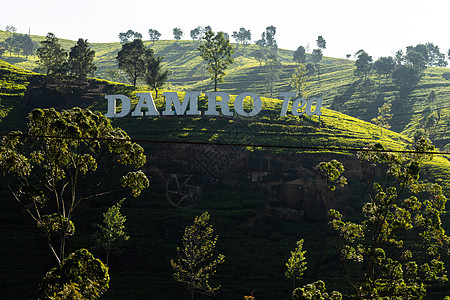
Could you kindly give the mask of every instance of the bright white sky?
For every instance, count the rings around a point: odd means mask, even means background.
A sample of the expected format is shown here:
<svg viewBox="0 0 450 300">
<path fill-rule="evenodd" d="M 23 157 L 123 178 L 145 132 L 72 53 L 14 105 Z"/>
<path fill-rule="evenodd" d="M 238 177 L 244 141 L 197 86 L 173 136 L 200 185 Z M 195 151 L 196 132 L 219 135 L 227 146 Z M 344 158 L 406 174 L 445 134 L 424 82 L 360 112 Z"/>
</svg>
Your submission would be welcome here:
<svg viewBox="0 0 450 300">
<path fill-rule="evenodd" d="M 346 54 L 353 54 L 362 48 L 376 59 L 381 56 L 389 56 L 398 50 L 410 45 L 431 42 L 440 47 L 441 52 L 446 53 L 450 47 L 449 24 L 450 0 L 272 0 L 224 0 L 220 1 L 204 0 L 84 0 L 71 1 L 63 0 L 23 0 L 19 2 L 11 1 L 4 1 L 1 6 L 0 29 L 5 30 L 7 25 L 14 25 L 19 33 L 29 33 L 42 36 L 52 31 L 59 38 L 73 39 L 84 38 L 91 42 L 119 42 L 118 33 L 130 29 L 141 33 L 144 39 L 149 39 L 148 29 L 156 29 L 162 34 L 160 39 L 173 39 L 172 29 L 179 26 L 184 32 L 183 39 L 190 39 L 190 31 L 198 26 L 211 26 L 214 31 L 224 31 L 230 35 L 242 27 L 251 31 L 253 41 L 259 40 L 266 27 L 273 25 L 277 30 L 275 38 L 280 48 L 294 50 L 301 45 L 312 49 L 316 48 L 316 39 L 320 34 L 327 41 L 325 56 L 344 58 Z"/>
</svg>

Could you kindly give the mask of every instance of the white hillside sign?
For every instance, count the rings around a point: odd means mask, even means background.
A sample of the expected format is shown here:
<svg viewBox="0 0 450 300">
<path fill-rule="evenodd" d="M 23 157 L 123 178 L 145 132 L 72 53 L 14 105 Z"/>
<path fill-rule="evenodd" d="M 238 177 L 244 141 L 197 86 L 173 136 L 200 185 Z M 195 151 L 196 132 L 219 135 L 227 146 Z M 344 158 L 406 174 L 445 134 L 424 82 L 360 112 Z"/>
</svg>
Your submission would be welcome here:
<svg viewBox="0 0 450 300">
<path fill-rule="evenodd" d="M 137 93 L 136 95 L 139 99 L 137 104 L 133 111 L 131 112 L 131 101 L 126 95 L 105 95 L 108 106 L 105 116 L 109 118 L 119 118 L 127 116 L 130 112 L 132 117 L 153 116 L 181 116 L 186 115 L 193 116 L 203 114 L 198 108 L 198 98 L 202 93 L 198 91 L 187 92 L 182 102 L 176 92 L 163 92 L 166 99 L 165 110 L 160 112 L 157 110 L 153 99 L 151 93 Z M 308 100 L 301 98 L 296 98 L 297 92 L 282 92 L 278 95 L 283 99 L 283 103 L 280 116 L 286 116 L 292 97 L 292 107 L 291 111 L 293 115 L 298 116 L 305 114 L 309 116 L 316 115 L 321 116 L 322 98 L 312 98 Z M 262 100 L 256 93 L 250 92 L 240 93 L 235 99 L 234 104 L 234 110 L 236 114 L 246 117 L 253 117 L 259 114 L 262 108 Z M 204 112 L 204 116 L 233 116 L 234 112 L 230 111 L 229 105 L 230 97 L 226 92 L 205 92 L 208 99 L 208 109 Z M 253 107 L 251 111 L 244 110 L 244 99 L 248 97 L 253 100 Z M 117 113 L 117 100 L 121 102 L 121 111 Z M 315 101 L 316 103 L 314 111 L 312 111 L 312 106 Z M 218 105 L 220 112 L 216 109 Z M 145 111 L 141 110 L 145 107 Z"/>
</svg>

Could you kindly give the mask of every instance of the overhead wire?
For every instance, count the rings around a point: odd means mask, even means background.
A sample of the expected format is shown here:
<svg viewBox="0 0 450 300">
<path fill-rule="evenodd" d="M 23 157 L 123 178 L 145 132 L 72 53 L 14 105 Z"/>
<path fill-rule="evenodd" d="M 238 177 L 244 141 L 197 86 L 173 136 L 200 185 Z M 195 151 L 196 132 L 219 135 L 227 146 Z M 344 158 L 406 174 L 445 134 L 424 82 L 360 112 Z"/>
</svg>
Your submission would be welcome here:
<svg viewBox="0 0 450 300">
<path fill-rule="evenodd" d="M 320 146 L 281 145 L 277 144 L 231 143 L 212 141 L 205 142 L 197 141 L 164 140 L 159 140 L 136 138 L 131 138 L 127 139 L 121 138 L 76 137 L 44 135 L 32 135 L 24 133 L 11 134 L 5 133 L 0 133 L 0 136 L 14 136 L 28 138 L 39 138 L 58 139 L 81 140 L 118 141 L 123 141 L 139 143 L 170 144 L 192 145 L 215 146 L 247 147 L 258 148 L 268 148 L 291 149 L 319 151 L 357 152 L 367 152 L 390 153 L 419 154 L 450 155 L 450 153 L 438 151 L 421 151 L 411 150 L 389 149 L 378 149 L 368 148 L 346 147 Z"/>
</svg>

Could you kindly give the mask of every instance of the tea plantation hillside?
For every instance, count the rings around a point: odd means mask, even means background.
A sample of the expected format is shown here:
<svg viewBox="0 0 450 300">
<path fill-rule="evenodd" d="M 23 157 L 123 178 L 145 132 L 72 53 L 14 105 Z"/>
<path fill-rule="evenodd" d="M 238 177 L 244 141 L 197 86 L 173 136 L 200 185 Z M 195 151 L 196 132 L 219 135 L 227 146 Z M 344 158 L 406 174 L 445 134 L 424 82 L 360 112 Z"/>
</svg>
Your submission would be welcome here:
<svg viewBox="0 0 450 300">
<path fill-rule="evenodd" d="M 367 194 L 360 178 L 364 170 L 355 157 L 356 150 L 374 143 L 380 143 L 389 150 L 405 150 L 412 141 L 411 137 L 383 128 L 329 108 L 338 104 L 351 111 L 349 104 L 332 101 L 340 93 L 353 100 L 362 95 L 358 80 L 352 77 L 353 62 L 343 60 L 325 59 L 319 81 L 311 77 L 311 92 L 324 97 L 327 108 L 322 108 L 322 116 L 280 116 L 282 100 L 263 96 L 263 110 L 255 117 L 208 117 L 204 116 L 128 117 L 113 119 L 113 124 L 122 128 L 144 147 L 148 160 L 144 170 L 151 180 L 151 186 L 137 199 L 126 197 L 122 212 L 127 217 L 126 228 L 130 238 L 121 251 L 111 255 L 109 269 L 111 278 L 110 289 L 102 299 L 189 299 L 188 293 L 183 286 L 174 282 L 170 259 L 175 258 L 185 226 L 207 209 L 211 214 L 211 223 L 219 237 L 216 253 L 224 254 L 226 262 L 220 266 L 211 284 L 221 284 L 224 299 L 239 299 L 255 290 L 261 299 L 289 299 L 293 286 L 284 276 L 286 262 L 299 239 L 304 239 L 308 257 L 308 268 L 302 282 L 307 283 L 322 278 L 330 289 L 346 289 L 327 223 L 326 208 L 321 198 L 323 187 L 315 167 L 319 162 L 337 159 L 343 162 L 349 182 L 348 186 L 330 195 L 328 201 L 347 216 L 357 219 L 362 215 L 361 206 Z M 91 79 L 82 84 L 73 84 L 69 79 L 61 84 L 46 80 L 45 76 L 20 69 L 0 59 L 0 133 L 5 134 L 13 130 L 26 130 L 26 116 L 35 107 L 63 109 L 78 106 L 106 113 L 107 107 L 104 95 L 121 94 L 129 96 L 134 106 L 137 102 L 136 92 L 150 92 L 146 86 L 134 87 L 101 79 Z M 44 236 L 9 195 L 5 187 L 1 185 L 0 225 L 0 299 L 32 299 L 42 277 L 55 264 L 46 244 Z M 69 240 L 68 251 L 86 247 L 97 257 L 103 258 L 105 253 L 96 246 L 94 235 L 106 209 L 126 196 L 120 191 L 111 196 L 93 199 L 80 207 L 74 216 L 76 234 Z M 254 91 L 265 96 L 262 82 L 241 82 L 246 78 L 258 78 L 259 64 L 244 55 L 242 61 L 251 61 L 231 70 L 221 88 L 230 94 L 232 112 L 235 95 L 243 91 Z M 443 185 L 447 196 L 450 191 L 450 156 L 442 152 L 426 165 L 420 178 Z M 181 100 L 189 87 L 206 92 L 211 86 L 208 80 L 184 83 L 182 77 L 172 80 L 170 91 L 177 91 Z M 161 41 L 153 46 L 158 46 L 182 66 L 183 56 L 176 57 L 176 51 L 166 50 L 175 42 Z M 438 76 L 446 70 L 429 69 L 439 75 L 425 75 L 422 93 L 426 93 L 425 78 L 437 80 L 433 86 L 445 87 L 447 83 Z M 294 67 L 286 54 L 283 68 L 286 80 Z M 194 59 L 193 42 L 180 41 L 178 46 L 190 48 Z M 395 87 L 385 84 L 386 95 L 396 96 Z M 159 112 L 165 106 L 163 96 L 154 101 Z M 199 100 L 199 110 L 205 110 L 207 102 L 203 94 Z M 435 292 L 440 298 L 449 291 L 443 287 Z M 228 80 L 235 80 L 236 86 L 225 89 Z M 442 220 L 444 224 L 450 224 L 448 213 Z M 245 102 L 245 107 L 250 109 L 250 103 Z M 445 95 L 445 88 L 438 95 Z M 442 108 L 441 119 L 446 111 Z"/>
<path fill-rule="evenodd" d="M 318 64 L 320 74 L 314 73 L 308 76 L 310 97 L 316 96 L 324 98 L 324 106 L 369 122 L 378 115 L 378 109 L 385 103 L 390 103 L 393 116 L 389 123 L 393 131 L 412 137 L 417 130 L 424 130 L 438 147 L 444 148 L 450 141 L 448 126 L 450 122 L 450 108 L 447 103 L 450 95 L 450 81 L 446 79 L 449 72 L 449 68 L 427 68 L 418 84 L 408 93 L 399 94 L 399 89 L 390 78 L 381 78 L 374 72 L 364 79 L 354 76 L 355 61 L 325 57 Z M 268 68 L 265 61 L 258 61 L 255 57 L 255 52 L 262 49 L 255 45 L 235 45 L 234 63 L 229 66 L 224 82 L 219 84 L 219 89 L 235 95 L 249 90 L 261 96 L 277 97 L 279 92 L 292 90 L 289 81 L 297 65 L 293 61 L 293 51 L 278 49 L 277 58 L 281 64 L 277 80 L 271 93 L 267 83 Z M 156 55 L 164 57 L 163 64 L 172 73 L 167 88 L 180 91 L 192 90 L 209 91 L 213 89 L 213 85 L 205 68 L 205 64 L 200 57 L 198 47 L 200 42 L 183 40 L 163 40 L 154 42 L 146 41 L 145 45 L 154 49 Z M 118 71 L 116 57 L 121 47 L 120 43 L 92 43 L 91 47 L 96 53 L 95 62 L 98 67 L 95 77 L 127 83 L 127 78 L 123 73 Z M 30 70 L 36 69 L 35 57 L 17 57 L 7 52 L 3 55 L 2 59 L 17 66 Z M 68 51 L 76 42 L 62 39 L 59 43 Z M 0 30 L 0 42 L 12 34 Z M 32 36 L 33 41 L 38 42 L 45 37 Z M 311 57 L 308 53 L 306 63 L 311 63 Z M 431 92 L 435 94 L 433 100 L 429 101 Z"/>
<path fill-rule="evenodd" d="M 382 141 L 389 149 L 400 149 L 410 142 L 408 138 L 377 126 L 328 109 L 322 109 L 322 115 L 309 117 L 305 115 L 298 117 L 289 114 L 285 117 L 280 116 L 282 100 L 262 97 L 263 108 L 261 113 L 256 117 L 251 118 L 237 117 L 228 118 L 192 117 L 122 118 L 114 121 L 118 126 L 130 131 L 134 138 L 149 138 L 157 140 L 212 142 L 222 138 L 221 133 L 226 133 L 225 128 L 235 122 L 244 123 L 252 133 L 256 134 L 253 140 L 253 144 L 270 146 L 274 145 L 294 147 L 316 147 L 327 146 L 337 148 L 356 148 L 365 146 L 376 141 Z M 13 130 L 16 125 L 15 121 L 22 119 L 35 107 L 49 107 L 66 108 L 74 106 L 88 107 L 106 113 L 106 100 L 102 97 L 107 93 L 122 93 L 131 97 L 133 105 L 137 104 L 136 93 L 141 92 L 152 92 L 141 88 L 123 85 L 100 80 L 90 80 L 89 85 L 78 90 L 76 86 L 62 92 L 56 84 L 46 83 L 43 76 L 17 68 L 0 60 L 2 87 L 0 96 L 2 104 L 2 117 L 0 125 L 4 132 L 8 130 Z M 165 100 L 161 97 L 155 100 L 156 107 L 161 111 L 165 106 Z M 205 111 L 207 103 L 203 94 L 200 98 L 199 109 Z M 244 135 L 234 137 L 243 144 L 250 138 Z M 231 95 L 230 105 L 232 109 L 235 96 Z M 185 92 L 179 92 L 179 97 L 183 99 Z M 12 117 L 11 111 L 19 115 Z M 24 128 L 24 124 L 19 124 L 18 128 Z M 245 102 L 244 107 L 251 105 Z"/>
</svg>

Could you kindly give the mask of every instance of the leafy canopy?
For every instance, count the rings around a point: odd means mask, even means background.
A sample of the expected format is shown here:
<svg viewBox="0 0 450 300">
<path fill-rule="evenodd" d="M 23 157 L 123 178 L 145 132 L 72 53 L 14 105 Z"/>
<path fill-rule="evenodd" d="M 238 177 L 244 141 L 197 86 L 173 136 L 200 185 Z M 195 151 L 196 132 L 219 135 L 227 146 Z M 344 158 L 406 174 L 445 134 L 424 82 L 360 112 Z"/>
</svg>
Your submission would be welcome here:
<svg viewBox="0 0 450 300">
<path fill-rule="evenodd" d="M 314 49 L 311 55 L 312 62 L 313 62 L 317 71 L 318 79 L 320 79 L 320 69 L 319 64 L 323 57 L 323 54 L 322 49 Z"/>
<path fill-rule="evenodd" d="M 297 246 L 295 250 L 291 252 L 291 256 L 288 260 L 286 264 L 287 269 L 285 273 L 286 278 L 291 279 L 292 277 L 294 287 L 295 289 L 295 279 L 300 279 L 303 275 L 304 271 L 308 268 L 306 266 L 307 264 L 305 255 L 307 251 L 303 251 L 303 244 L 304 240 L 302 239 L 298 241 L 297 242 Z"/>
<path fill-rule="evenodd" d="M 296 91 L 298 96 L 301 97 L 306 98 L 310 94 L 307 90 L 308 86 L 310 85 L 307 81 L 307 77 L 308 71 L 305 65 L 301 63 L 300 63 L 298 67 L 294 70 L 294 73 L 290 79 L 290 84 L 292 88 Z"/>
<path fill-rule="evenodd" d="M 413 148 L 414 152 L 406 154 L 400 154 L 385 152 L 381 144 L 372 145 L 367 151 L 357 154 L 363 165 L 364 174 L 367 176 L 368 200 L 362 207 L 363 219 L 357 222 L 343 220 L 343 215 L 336 210 L 330 209 L 330 225 L 336 234 L 336 244 L 344 269 L 345 278 L 353 289 L 354 297 L 361 299 L 422 299 L 426 295 L 427 287 L 434 282 L 447 282 L 446 271 L 442 259 L 448 252 L 450 241 L 443 228 L 440 216 L 444 212 L 446 200 L 439 185 L 434 183 L 419 181 L 420 165 L 432 156 L 426 152 L 435 149 L 425 138 L 419 138 Z M 329 165 L 326 177 L 329 182 L 336 178 L 339 171 Z"/>
<path fill-rule="evenodd" d="M 303 46 L 299 46 L 295 52 L 293 54 L 293 61 L 300 64 L 304 64 L 306 61 L 306 50 Z"/>
<path fill-rule="evenodd" d="M 322 36 L 318 36 L 318 37 L 316 41 L 317 46 L 321 49 L 323 50 L 326 49 L 326 41 Z"/>
<path fill-rule="evenodd" d="M 132 83 L 135 87 L 139 78 L 143 77 L 146 71 L 146 61 L 151 57 L 153 57 L 154 53 L 152 49 L 147 49 L 144 45 L 142 39 L 136 39 L 132 41 L 124 44 L 123 44 L 121 49 L 118 53 L 116 58 L 118 62 L 118 68 L 124 71 L 127 75 L 131 83 Z"/>
<path fill-rule="evenodd" d="M 13 52 L 19 57 L 21 53 L 27 57 L 30 55 L 34 54 L 36 49 L 36 45 L 33 41 L 29 35 L 23 34 L 14 34 L 11 36 L 4 40 L 6 41 L 0 43 L 0 57 L 5 51 L 10 51 L 10 56 Z"/>
<path fill-rule="evenodd" d="M 50 270 L 45 276 L 40 284 L 37 295 L 38 299 L 98 299 L 109 287 L 109 283 L 110 279 L 107 267 L 101 261 L 97 259 L 86 249 L 80 249 L 70 255 L 57 267 Z"/>
<path fill-rule="evenodd" d="M 95 55 L 95 51 L 91 49 L 89 43 L 85 40 L 80 38 L 77 42 L 71 49 L 69 53 L 68 62 L 67 60 L 69 73 L 73 75 L 80 80 L 85 80 L 88 75 L 93 76 L 97 68 L 93 62 Z"/>
<path fill-rule="evenodd" d="M 148 32 L 150 39 L 153 42 L 158 41 L 161 35 L 161 34 L 158 30 L 154 29 L 149 29 Z"/>
<path fill-rule="evenodd" d="M 233 47 L 230 43 L 229 40 L 225 38 L 223 32 L 218 32 L 215 36 L 213 31 L 209 30 L 205 35 L 203 43 L 198 48 L 201 54 L 202 59 L 207 62 L 207 71 L 211 74 L 211 78 L 214 82 L 214 91 L 217 91 L 217 83 L 223 81 L 223 77 L 226 75 L 225 71 L 230 64 L 233 63 L 233 59 L 231 56 L 234 52 Z"/>
<path fill-rule="evenodd" d="M 368 77 L 367 76 L 371 71 L 373 67 L 372 61 L 373 62 L 372 56 L 369 55 L 362 49 L 357 52 L 356 51 L 355 57 L 357 58 L 355 62 L 356 69 L 354 71 L 354 75 L 357 76 L 361 76 L 364 78 Z"/>
<path fill-rule="evenodd" d="M 184 33 L 183 33 L 182 29 L 178 28 L 173 28 L 172 32 L 173 32 L 174 39 L 178 41 L 179 40 L 180 40 Z"/>
<path fill-rule="evenodd" d="M 137 39 L 142 39 L 142 34 L 134 31 L 130 29 L 128 31 L 121 33 L 120 32 L 118 36 L 120 40 L 121 45 L 122 44 L 128 43 L 130 42 Z"/>
<path fill-rule="evenodd" d="M 146 160 L 142 146 L 132 142 L 126 133 L 121 128 L 114 128 L 106 117 L 99 113 L 94 113 L 87 109 L 74 108 L 60 112 L 53 109 L 35 109 L 29 114 L 28 133 L 12 132 L 1 141 L 0 148 L 0 167 L 6 183 L 16 201 L 23 206 L 39 227 L 45 231 L 50 249 L 59 263 L 63 262 L 66 238 L 73 234 L 75 229 L 72 220 L 72 215 L 79 204 L 92 198 L 114 192 L 114 190 L 101 190 L 102 183 L 110 174 L 111 169 L 118 165 L 127 166 L 130 171 L 122 177 L 122 186 L 131 188 L 132 193 L 135 197 L 150 184 L 142 170 L 132 171 L 132 169 L 142 167 Z"/>
<path fill-rule="evenodd" d="M 244 45 L 248 45 L 251 40 L 251 34 L 250 30 L 246 30 L 246 29 L 241 27 L 239 31 L 238 32 L 234 31 L 232 35 L 236 42 Z"/>
<path fill-rule="evenodd" d="M 318 281 L 308 284 L 307 284 L 300 288 L 296 288 L 293 292 L 292 296 L 292 300 L 342 300 L 342 294 L 336 291 L 332 291 L 331 293 L 327 293 L 326 290 L 325 283 L 319 279 Z"/>
<path fill-rule="evenodd" d="M 217 242 L 218 236 L 213 234 L 213 228 L 208 223 L 210 216 L 208 212 L 205 212 L 195 218 L 194 223 L 186 228 L 182 241 L 183 248 L 178 248 L 178 261 L 172 259 L 170 262 L 174 270 L 174 277 L 177 281 L 185 284 L 191 293 L 191 299 L 193 299 L 194 292 L 210 296 L 216 294 L 220 287 L 211 287 L 209 283 L 210 277 L 215 274 L 217 265 L 224 263 L 225 256 L 220 254 L 215 258 L 213 258 L 213 252 Z"/>
<path fill-rule="evenodd" d="M 46 73 L 48 75 L 55 75 L 65 73 L 63 70 L 67 55 L 67 53 L 62 47 L 59 43 L 59 41 L 53 33 L 48 33 L 45 40 L 40 42 L 41 46 L 36 50 L 36 54 L 38 58 L 36 62 Z"/>
<path fill-rule="evenodd" d="M 103 224 L 99 225 L 100 231 L 97 236 L 97 242 L 106 252 L 106 263 L 108 266 L 109 260 L 109 255 L 111 251 L 118 250 L 123 243 L 129 239 L 129 237 L 125 229 L 125 225 L 126 217 L 122 215 L 120 211 L 123 200 L 116 204 L 110 207 L 106 213 L 103 213 Z"/>
<path fill-rule="evenodd" d="M 161 64 L 163 57 L 154 57 L 153 55 L 147 57 L 146 62 L 146 71 L 144 75 L 145 82 L 152 88 L 155 90 L 155 97 L 158 98 L 158 89 L 162 88 L 168 79 L 171 71 L 161 69 L 163 68 Z"/>
</svg>

